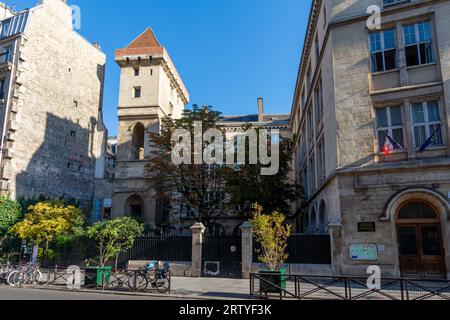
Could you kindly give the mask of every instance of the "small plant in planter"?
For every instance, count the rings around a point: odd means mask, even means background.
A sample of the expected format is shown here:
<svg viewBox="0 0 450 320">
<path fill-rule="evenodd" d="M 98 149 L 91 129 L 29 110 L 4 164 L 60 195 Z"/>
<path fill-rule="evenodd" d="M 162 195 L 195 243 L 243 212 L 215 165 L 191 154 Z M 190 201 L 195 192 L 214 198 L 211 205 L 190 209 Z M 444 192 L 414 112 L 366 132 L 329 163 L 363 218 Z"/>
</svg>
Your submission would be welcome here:
<svg viewBox="0 0 450 320">
<path fill-rule="evenodd" d="M 256 240 L 262 248 L 258 252 L 258 260 L 266 265 L 266 269 L 261 271 L 262 274 L 267 274 L 261 281 L 261 291 L 267 293 L 281 293 L 282 289 L 286 289 L 286 270 L 282 267 L 289 257 L 286 252 L 288 239 L 291 235 L 291 226 L 285 224 L 286 217 L 281 213 L 276 211 L 269 215 L 263 213 L 263 209 L 260 205 L 256 204 L 252 219 L 250 220 L 253 226 L 253 233 Z"/>
</svg>

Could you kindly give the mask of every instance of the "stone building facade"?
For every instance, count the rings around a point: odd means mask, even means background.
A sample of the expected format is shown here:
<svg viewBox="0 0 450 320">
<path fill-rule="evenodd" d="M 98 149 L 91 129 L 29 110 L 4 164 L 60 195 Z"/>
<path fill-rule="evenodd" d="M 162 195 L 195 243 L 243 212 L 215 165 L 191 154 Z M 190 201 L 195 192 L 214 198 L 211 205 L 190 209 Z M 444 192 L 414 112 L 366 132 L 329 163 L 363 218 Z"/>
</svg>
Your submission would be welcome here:
<svg viewBox="0 0 450 320">
<path fill-rule="evenodd" d="M 50 198 L 71 197 L 81 200 L 86 209 L 91 207 L 93 198 L 95 176 L 102 177 L 104 164 L 103 150 L 106 143 L 107 132 L 102 120 L 102 99 L 106 57 L 100 50 L 98 45 L 91 44 L 72 29 L 72 11 L 65 0 L 40 0 L 34 8 L 19 12 L 14 12 L 0 5 L 0 99 L 1 173 L 0 188 L 2 193 L 8 193 L 14 198 L 33 198 L 42 195 Z"/>
<path fill-rule="evenodd" d="M 296 141 L 295 161 L 297 176 L 306 191 L 306 200 L 298 205 L 302 213 L 298 216 L 297 227 L 303 233 L 330 233 L 332 244 L 333 269 L 336 274 L 365 274 L 369 265 L 379 265 L 384 276 L 433 277 L 450 277 L 450 74 L 450 1 L 415 0 L 403 1 L 363 0 L 359 1 L 315 0 L 312 5 L 310 18 L 296 86 L 291 122 Z M 377 12 L 372 5 L 377 5 L 381 12 L 381 26 L 372 26 L 373 19 L 367 12 Z"/>
<path fill-rule="evenodd" d="M 116 61 L 121 70 L 118 112 L 119 121 L 115 176 L 114 177 L 112 203 L 112 217 L 126 215 L 138 217 L 149 223 L 157 225 L 163 213 L 153 190 L 149 190 L 144 171 L 146 162 L 151 153 L 149 142 L 149 132 L 159 132 L 162 117 L 170 116 L 176 119 L 180 117 L 185 106 L 189 101 L 189 95 L 166 49 L 160 45 L 152 30 L 148 28 L 125 48 L 116 50 Z"/>
</svg>

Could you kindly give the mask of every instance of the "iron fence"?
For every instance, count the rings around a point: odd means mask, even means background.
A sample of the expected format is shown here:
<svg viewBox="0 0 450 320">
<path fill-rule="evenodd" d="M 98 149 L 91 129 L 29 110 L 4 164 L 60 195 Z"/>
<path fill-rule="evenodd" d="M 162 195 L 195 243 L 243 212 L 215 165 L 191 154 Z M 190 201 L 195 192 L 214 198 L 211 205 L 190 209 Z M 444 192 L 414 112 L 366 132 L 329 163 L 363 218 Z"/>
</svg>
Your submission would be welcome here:
<svg viewBox="0 0 450 320">
<path fill-rule="evenodd" d="M 157 292 L 162 294 L 171 293 L 171 275 L 170 270 L 166 272 L 150 270 L 109 270 L 103 271 L 96 268 L 76 269 L 65 270 L 56 268 L 52 269 L 41 270 L 44 278 L 35 286 L 49 288 L 65 288 L 69 290 L 90 289 L 105 291 L 138 292 Z"/>
<path fill-rule="evenodd" d="M 292 235 L 288 240 L 287 250 L 288 257 L 287 264 L 316 264 L 331 265 L 332 260 L 331 253 L 331 239 L 329 235 Z M 253 246 L 254 250 L 253 259 L 256 264 L 258 261 L 258 257 L 261 247 L 255 239 Z"/>
<path fill-rule="evenodd" d="M 450 300 L 450 280 L 444 280 L 393 278 L 387 278 L 381 279 L 380 285 L 376 288 L 370 288 L 367 284 L 367 278 L 359 277 L 335 276 L 318 276 L 288 275 L 284 276 L 277 273 L 261 273 L 250 275 L 250 295 L 252 299 L 259 298 L 267 299 L 271 298 L 305 300 L 396 300 L 400 301 L 435 300 Z"/>
<path fill-rule="evenodd" d="M 126 263 L 131 260 L 144 261 L 158 260 L 161 261 L 191 261 L 192 257 L 192 236 L 157 236 L 155 237 L 144 237 L 136 239 L 134 246 L 128 252 L 124 253 L 119 256 L 119 267 L 124 268 L 126 267 Z"/>
</svg>

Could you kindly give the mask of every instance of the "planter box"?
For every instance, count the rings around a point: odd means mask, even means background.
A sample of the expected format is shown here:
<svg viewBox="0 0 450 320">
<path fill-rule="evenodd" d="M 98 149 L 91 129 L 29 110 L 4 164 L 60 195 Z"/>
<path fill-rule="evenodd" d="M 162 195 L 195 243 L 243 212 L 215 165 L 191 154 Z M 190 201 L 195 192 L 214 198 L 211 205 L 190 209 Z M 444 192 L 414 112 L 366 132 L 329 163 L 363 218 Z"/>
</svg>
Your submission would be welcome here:
<svg viewBox="0 0 450 320">
<path fill-rule="evenodd" d="M 97 267 L 95 268 L 86 268 L 85 271 L 85 284 L 84 282 L 85 287 L 102 287 L 103 283 L 103 278 L 104 280 L 107 285 L 110 281 L 112 271 L 112 267 L 108 267 L 100 268 L 102 267 Z"/>
<path fill-rule="evenodd" d="M 281 294 L 286 288 L 286 280 L 287 282 L 286 273 L 286 269 L 282 269 L 277 271 L 270 271 L 264 270 L 260 272 L 261 279 L 260 280 L 260 285 L 261 293 L 267 294 L 272 293 Z"/>
</svg>

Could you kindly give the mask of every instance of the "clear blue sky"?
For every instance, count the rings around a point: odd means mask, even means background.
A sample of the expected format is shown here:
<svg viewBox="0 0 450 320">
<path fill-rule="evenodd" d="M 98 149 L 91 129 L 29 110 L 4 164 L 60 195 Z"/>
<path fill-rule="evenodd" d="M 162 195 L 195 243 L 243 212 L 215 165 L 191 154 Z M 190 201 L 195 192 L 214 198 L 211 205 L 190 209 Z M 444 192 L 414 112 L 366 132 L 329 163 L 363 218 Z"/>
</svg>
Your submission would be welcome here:
<svg viewBox="0 0 450 320">
<path fill-rule="evenodd" d="M 265 97 L 265 113 L 290 113 L 297 71 L 301 53 L 311 0 L 130 0 L 126 1 L 104 0 L 68 0 L 69 4 L 79 5 L 82 13 L 82 23 L 80 33 L 90 41 L 99 42 L 108 58 L 107 63 L 104 106 L 105 120 L 110 135 L 117 135 L 117 112 L 119 77 L 119 69 L 114 60 L 114 49 L 124 47 L 148 27 L 152 27 L 161 44 L 166 47 L 180 74 L 191 96 L 191 104 L 210 105 L 227 115 L 232 115 L 257 112 L 256 99 L 260 96 Z M 35 5 L 38 0 L 6 0 L 7 5 L 16 5 L 16 9 L 24 9 Z"/>
</svg>

